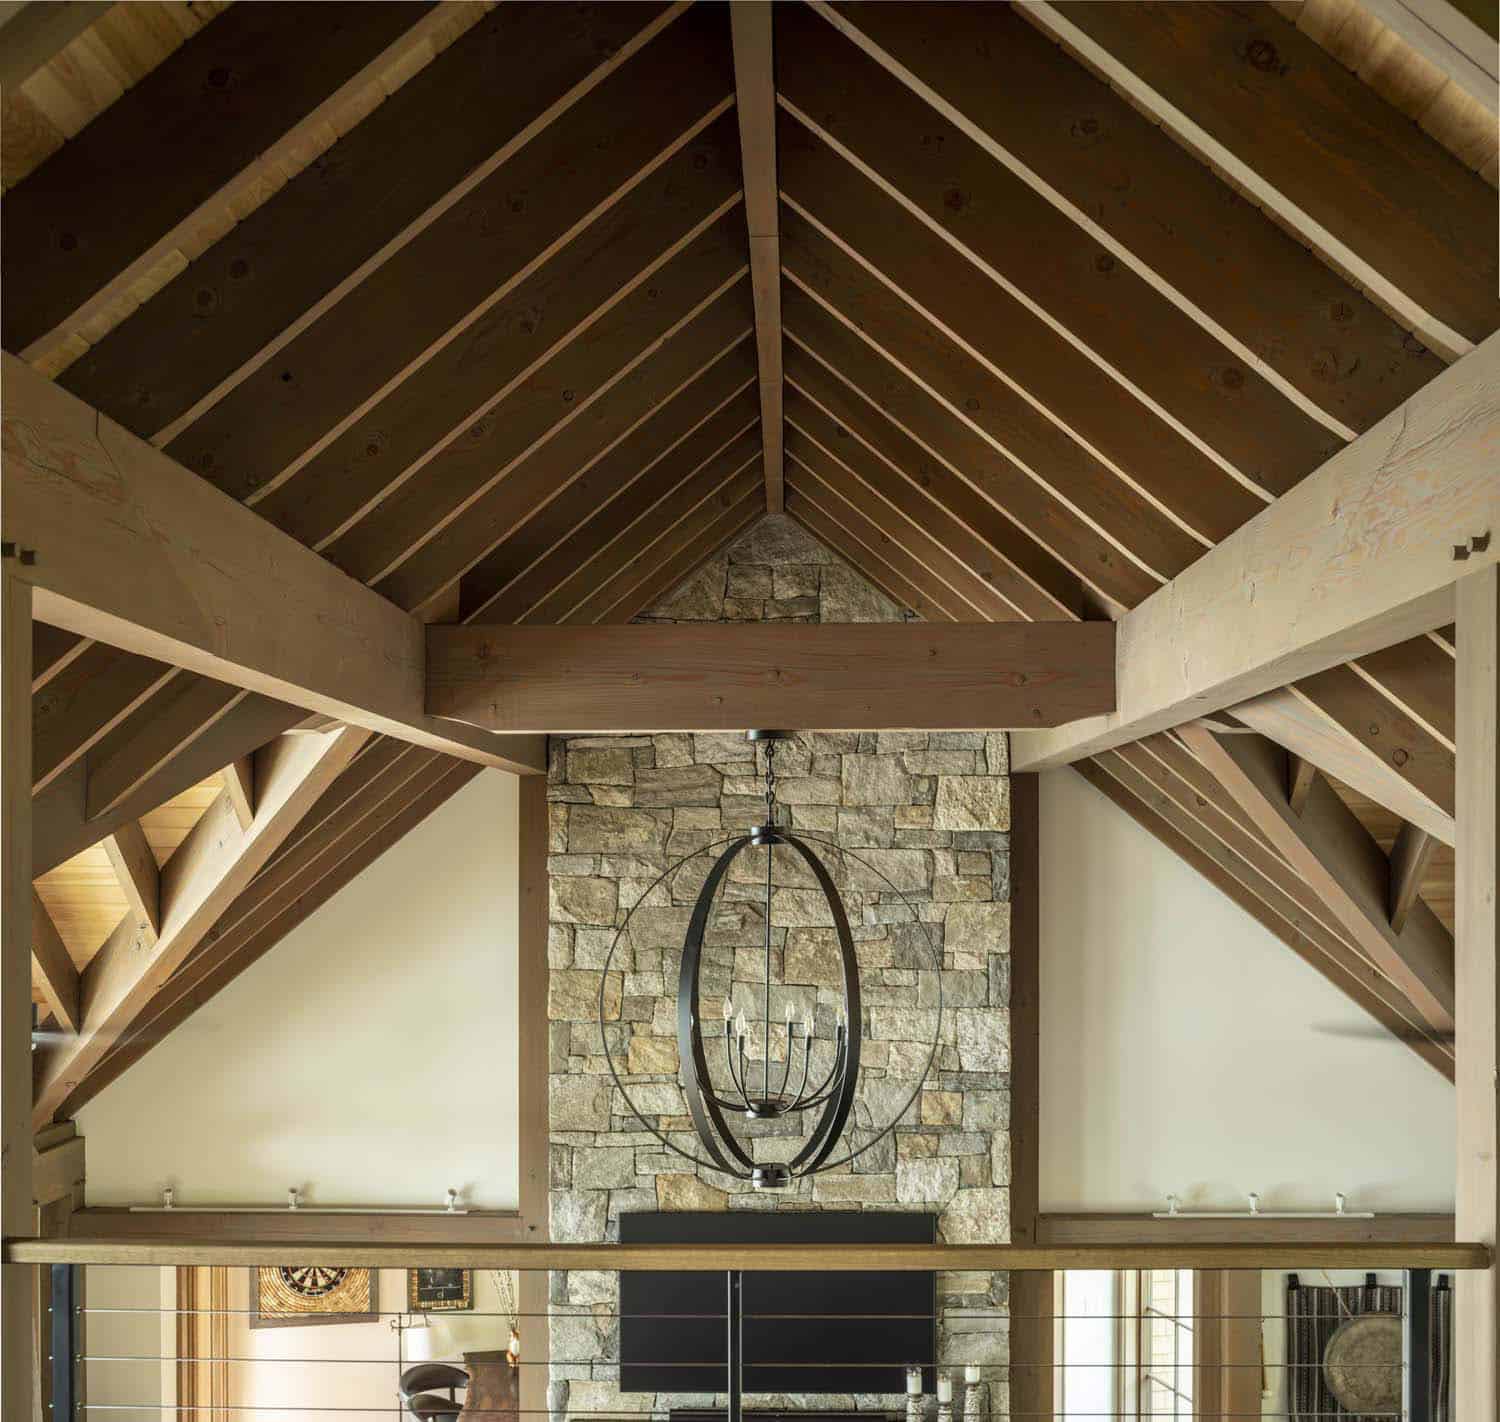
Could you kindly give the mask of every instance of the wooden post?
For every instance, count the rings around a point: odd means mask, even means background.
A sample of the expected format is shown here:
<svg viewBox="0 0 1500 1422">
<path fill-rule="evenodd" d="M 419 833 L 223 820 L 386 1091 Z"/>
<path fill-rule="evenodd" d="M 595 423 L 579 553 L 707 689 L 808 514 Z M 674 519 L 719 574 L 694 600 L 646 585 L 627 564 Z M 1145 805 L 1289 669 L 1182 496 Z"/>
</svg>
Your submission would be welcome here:
<svg viewBox="0 0 1500 1422">
<path fill-rule="evenodd" d="M 548 808 L 545 775 L 518 779 L 518 973 L 517 1014 L 520 1038 L 518 1063 L 519 1207 L 526 1242 L 549 1240 L 548 1205 L 550 1162 L 547 1005 L 548 1001 Z M 522 1316 L 523 1356 L 528 1364 L 521 1369 L 520 1404 L 523 1416 L 544 1411 L 547 1405 L 549 1342 L 549 1276 L 544 1270 L 522 1270 L 518 1277 L 517 1304 Z"/>
<path fill-rule="evenodd" d="M 6 1236 L 35 1235 L 31 1106 L 31 685 L 32 589 L 19 575 L 18 550 L 9 544 L 0 571 L 0 802 L 0 1016 L 0 1228 Z M 7 1419 L 27 1419 L 33 1415 L 33 1271 L 24 1265 L 0 1264 L 0 1415 Z"/>
<path fill-rule="evenodd" d="M 1039 783 L 1036 773 L 1012 777 L 1010 851 L 1011 923 L 1010 1051 L 1011 1055 L 1011 1240 L 1018 1245 L 1038 1243 L 1039 1191 L 1040 940 Z M 1013 1417 L 1051 1417 L 1053 1409 L 1054 1273 L 1039 1271 L 1012 1274 L 1010 1291 L 1011 1329 L 1010 1409 Z"/>
<path fill-rule="evenodd" d="M 1457 1136 L 1456 1237 L 1495 1247 L 1500 1216 L 1500 1154 L 1497 1149 L 1497 1024 L 1500 1020 L 1496 959 L 1500 930 L 1500 771 L 1500 572 L 1492 566 L 1462 580 L 1457 587 L 1457 652 L 1456 1053 Z M 1500 1417 L 1500 1269 L 1459 1273 L 1455 1300 L 1454 1373 L 1455 1418 L 1460 1422 Z"/>
</svg>

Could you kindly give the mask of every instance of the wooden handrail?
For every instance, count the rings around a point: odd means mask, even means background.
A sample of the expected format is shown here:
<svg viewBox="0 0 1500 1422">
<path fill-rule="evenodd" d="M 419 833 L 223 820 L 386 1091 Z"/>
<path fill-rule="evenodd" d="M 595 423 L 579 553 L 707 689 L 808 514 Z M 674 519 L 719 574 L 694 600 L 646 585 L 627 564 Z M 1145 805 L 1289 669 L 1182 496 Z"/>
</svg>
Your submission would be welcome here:
<svg viewBox="0 0 1500 1422">
<path fill-rule="evenodd" d="M 8 1238 L 4 1245 L 4 1262 L 28 1264 L 198 1265 L 275 1265 L 291 1263 L 337 1267 L 452 1267 L 563 1270 L 727 1271 L 732 1270 L 1042 1270 L 1145 1268 L 1248 1269 L 1375 1268 L 1487 1269 L 1491 1262 L 1490 1249 L 1479 1243 L 1420 1243 L 1335 1240 L 1291 1243 L 1129 1243 L 1061 1246 L 963 1245 L 738 1245 L 486 1244 L 352 1243 L 347 1240 L 252 1243 L 207 1239 L 159 1240 L 155 1239 Z"/>
</svg>

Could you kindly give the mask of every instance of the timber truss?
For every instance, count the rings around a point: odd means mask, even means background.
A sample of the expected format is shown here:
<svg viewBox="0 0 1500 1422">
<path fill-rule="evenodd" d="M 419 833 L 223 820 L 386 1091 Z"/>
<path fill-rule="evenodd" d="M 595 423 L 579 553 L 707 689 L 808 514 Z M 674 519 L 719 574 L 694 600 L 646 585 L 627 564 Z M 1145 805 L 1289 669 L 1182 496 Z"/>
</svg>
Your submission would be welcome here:
<svg viewBox="0 0 1500 1422">
<path fill-rule="evenodd" d="M 1499 553 L 1495 44 L 1456 26 L 1443 46 L 1356 4 L 738 4 L 144 4 L 28 6 L 0 30 L 6 570 L 32 588 L 33 999 L 64 1041 L 37 1057 L 35 1123 L 73 1112 L 484 766 L 543 772 L 545 731 L 716 725 L 704 695 L 668 698 L 689 661 L 704 680 L 750 666 L 812 687 L 796 725 L 975 723 L 1016 728 L 1017 769 L 1070 764 L 1439 1070 L 1454 1075 L 1455 582 Z M 765 516 L 789 516 L 923 621 L 917 628 L 625 629 L 624 625 Z"/>
</svg>

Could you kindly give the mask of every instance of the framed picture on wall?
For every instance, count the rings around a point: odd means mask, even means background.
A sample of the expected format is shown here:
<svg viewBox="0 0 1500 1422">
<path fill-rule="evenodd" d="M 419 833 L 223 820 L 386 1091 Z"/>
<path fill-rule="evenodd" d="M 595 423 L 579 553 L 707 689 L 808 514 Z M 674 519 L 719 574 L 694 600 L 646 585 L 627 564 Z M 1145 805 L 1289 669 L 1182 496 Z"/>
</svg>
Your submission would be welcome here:
<svg viewBox="0 0 1500 1422">
<path fill-rule="evenodd" d="M 252 1308 L 249 1321 L 251 1328 L 377 1321 L 376 1271 L 366 1268 L 338 1268 L 319 1266 L 265 1266 L 250 1269 Z"/>
<path fill-rule="evenodd" d="M 455 1311 L 468 1310 L 473 1307 L 471 1270 L 456 1268 L 419 1268 L 408 1270 L 408 1311 L 413 1312 Z"/>
</svg>

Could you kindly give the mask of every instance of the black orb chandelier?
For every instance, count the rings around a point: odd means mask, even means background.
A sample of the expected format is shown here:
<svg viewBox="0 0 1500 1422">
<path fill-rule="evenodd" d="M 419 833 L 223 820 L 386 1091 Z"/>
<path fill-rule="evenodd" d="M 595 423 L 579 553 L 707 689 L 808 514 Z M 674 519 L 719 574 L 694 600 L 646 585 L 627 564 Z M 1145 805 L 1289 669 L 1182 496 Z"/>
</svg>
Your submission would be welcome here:
<svg viewBox="0 0 1500 1422">
<path fill-rule="evenodd" d="M 817 834 L 795 834 L 777 822 L 775 757 L 778 743 L 792 739 L 791 731 L 753 730 L 747 738 L 765 751 L 765 819 L 741 836 L 719 841 L 673 862 L 639 898 L 618 931 L 601 974 L 599 1020 L 608 1068 L 636 1120 L 673 1153 L 762 1189 L 783 1189 L 797 1180 L 843 1166 L 893 1132 L 919 1094 L 938 1046 L 942 1006 L 941 959 L 926 924 L 903 894 L 876 866 L 850 855 L 907 908 L 925 940 L 936 984 L 933 1032 L 919 1076 L 901 1108 L 866 1141 L 834 1157 L 855 1106 L 859 1078 L 862 1012 L 859 970 L 848 914 L 831 874 L 812 844 L 849 854 Z M 681 1087 L 703 1156 L 686 1151 L 667 1137 L 637 1107 L 613 1060 L 605 1016 L 605 985 L 618 948 L 628 936 L 636 908 L 650 899 L 652 890 L 693 859 L 718 851 L 695 902 L 684 941 L 678 980 L 677 1025 Z M 837 938 L 842 978 L 842 1004 L 834 1027 L 831 1063 L 817 1080 L 812 1073 L 816 1023 L 788 1008 L 783 1028 L 785 1049 L 778 1080 L 772 1061 L 773 936 L 772 913 L 774 848 L 780 846 L 800 858 L 825 898 Z M 764 907 L 763 1044 L 759 1062 L 750 1055 L 751 1027 L 726 994 L 722 1007 L 725 1087 L 716 1088 L 711 1075 L 700 1004 L 704 943 L 720 889 L 737 857 L 751 849 L 765 850 Z M 733 1117 L 762 1122 L 817 1113 L 790 1161 L 756 1161 L 753 1143 L 742 1142 L 730 1125 Z"/>
</svg>

